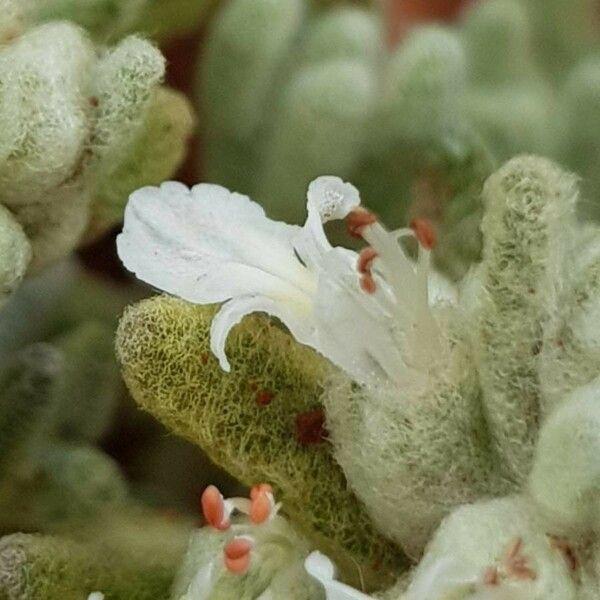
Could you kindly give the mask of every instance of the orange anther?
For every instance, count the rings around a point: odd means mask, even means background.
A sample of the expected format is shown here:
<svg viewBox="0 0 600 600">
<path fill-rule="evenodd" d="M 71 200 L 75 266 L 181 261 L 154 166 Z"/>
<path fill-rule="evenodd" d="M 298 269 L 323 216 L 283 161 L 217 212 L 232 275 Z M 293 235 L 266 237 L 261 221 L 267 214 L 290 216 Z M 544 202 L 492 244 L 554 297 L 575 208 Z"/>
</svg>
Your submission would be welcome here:
<svg viewBox="0 0 600 600">
<path fill-rule="evenodd" d="M 362 291 L 368 294 L 374 294 L 376 290 L 376 284 L 373 278 L 370 274 L 365 274 L 360 278 L 359 283 Z"/>
<path fill-rule="evenodd" d="M 370 274 L 371 269 L 373 261 L 378 257 L 378 253 L 375 249 L 371 247 L 367 247 L 360 252 L 359 257 L 357 263 L 357 268 L 358 272 L 364 275 Z"/>
<path fill-rule="evenodd" d="M 249 538 L 237 537 L 229 541 L 224 548 L 224 553 L 226 557 L 232 560 L 240 559 L 251 552 L 253 545 L 252 541 Z"/>
<path fill-rule="evenodd" d="M 244 555 L 240 558 L 234 559 L 229 558 L 225 555 L 224 562 L 225 566 L 228 571 L 233 574 L 238 575 L 244 575 L 249 569 L 251 561 L 251 554 L 249 553 Z"/>
<path fill-rule="evenodd" d="M 414 231 L 418 241 L 425 249 L 430 250 L 436 245 L 437 237 L 434 228 L 430 221 L 422 218 L 415 218 L 410 223 L 410 228 Z"/>
<path fill-rule="evenodd" d="M 255 485 L 251 488 L 250 493 L 250 497 L 253 501 L 260 493 L 264 493 L 273 494 L 273 489 L 269 484 L 263 483 Z"/>
<path fill-rule="evenodd" d="M 255 495 L 255 497 L 251 500 L 250 515 L 250 520 L 257 525 L 264 523 L 269 517 L 273 508 L 273 497 L 271 493 L 262 491 Z"/>
<path fill-rule="evenodd" d="M 201 497 L 201 501 L 202 511 L 205 518 L 209 525 L 218 530 L 225 530 L 229 528 L 230 523 L 225 514 L 225 506 L 223 497 L 219 491 L 214 485 L 209 485 L 204 491 Z"/>
<path fill-rule="evenodd" d="M 350 212 L 346 219 L 346 223 L 349 234 L 353 237 L 362 238 L 362 232 L 365 227 L 373 224 L 377 221 L 377 217 L 372 213 L 365 209 L 359 208 Z"/>
</svg>

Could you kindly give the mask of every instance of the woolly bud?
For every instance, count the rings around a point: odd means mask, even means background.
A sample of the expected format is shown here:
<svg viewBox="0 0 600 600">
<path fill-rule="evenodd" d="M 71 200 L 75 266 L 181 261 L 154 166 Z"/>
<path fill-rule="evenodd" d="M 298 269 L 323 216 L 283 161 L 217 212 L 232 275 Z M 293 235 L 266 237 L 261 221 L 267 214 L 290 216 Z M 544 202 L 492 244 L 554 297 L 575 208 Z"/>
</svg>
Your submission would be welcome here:
<svg viewBox="0 0 600 600">
<path fill-rule="evenodd" d="M 600 380 L 596 381 L 571 393 L 548 419 L 541 429 L 529 482 L 531 493 L 550 520 L 563 528 L 581 530 L 600 530 L 600 465 L 598 461 L 600 450 Z"/>
<path fill-rule="evenodd" d="M 466 79 L 464 51 L 459 39 L 451 32 L 438 27 L 429 26 L 417 29 L 400 45 L 391 58 L 385 74 L 382 102 L 383 120 L 381 134 L 391 142 L 404 139 L 420 139 L 433 137 L 437 141 L 450 124 L 454 125 L 461 114 L 459 107 Z"/>
<path fill-rule="evenodd" d="M 483 391 L 483 398 L 493 446 L 500 459 L 500 468 L 515 482 L 522 482 L 529 472 L 541 414 L 541 384 L 538 366 L 544 338 L 544 327 L 552 325 L 551 319 L 558 313 L 558 294 L 564 274 L 564 249 L 568 247 L 573 224 L 577 191 L 574 177 L 562 171 L 550 161 L 534 157 L 520 157 L 510 161 L 487 181 L 483 193 L 485 211 L 482 226 L 484 241 L 482 270 L 484 290 L 481 297 L 476 357 Z"/>
<path fill-rule="evenodd" d="M 105 510 L 121 510 L 127 495 L 125 480 L 116 463 L 105 454 L 93 448 L 55 442 L 45 446 L 38 456 L 38 463 L 42 473 L 43 482 L 40 493 L 35 502 L 36 507 L 35 511 L 43 523 L 57 523 L 75 519 L 97 517 Z"/>
<path fill-rule="evenodd" d="M 383 28 L 380 20 L 375 13 L 357 7 L 339 6 L 331 9 L 312 22 L 304 38 L 300 54 L 305 64 L 314 64 L 341 59 L 356 59 L 375 66 L 383 56 Z"/>
<path fill-rule="evenodd" d="M 209 339 L 213 311 L 167 297 L 158 297 L 129 308 L 122 318 L 117 335 L 117 351 L 126 383 L 136 401 L 174 432 L 197 443 L 211 459 L 249 486 L 261 481 L 270 483 L 294 525 L 314 543 L 332 556 L 348 578 L 356 582 L 358 563 L 369 584 L 386 581 L 389 572 L 403 562 L 398 551 L 375 532 L 364 509 L 349 490 L 347 483 L 327 444 L 301 445 L 295 435 L 297 415 L 318 407 L 322 381 L 329 371 L 329 364 L 307 348 L 296 344 L 285 334 L 264 319 L 248 318 L 228 337 L 227 352 L 232 368 L 229 374 L 224 373 L 210 352 Z M 258 400 L 263 389 L 272 393 L 272 401 L 266 406 Z M 380 558 L 379 570 L 371 568 L 376 556 Z"/>
<path fill-rule="evenodd" d="M 98 117 L 96 124 L 96 132 L 92 141 L 96 157 L 110 157 L 114 163 L 115 157 L 121 158 L 129 148 L 132 137 L 136 135 L 143 122 L 147 110 L 151 103 L 154 89 L 164 76 L 165 61 L 158 49 L 148 42 L 140 38 L 131 36 L 125 39 L 112 49 L 99 61 L 93 81 L 94 88 L 96 92 Z"/>
<path fill-rule="evenodd" d="M 290 220 L 300 220 L 304 210 L 304 195 L 309 182 L 323 173 L 335 173 L 342 177 L 348 174 L 358 161 L 367 131 L 368 120 L 372 115 L 376 93 L 375 72 L 361 61 L 340 60 L 321 63 L 302 69 L 289 83 L 283 94 L 281 109 L 272 124 L 273 136 L 267 142 L 265 152 L 265 168 L 257 196 L 274 218 L 285 216 Z"/>
<path fill-rule="evenodd" d="M 304 9 L 302 0 L 232 0 L 219 14 L 209 38 L 205 56 L 200 89 L 209 129 L 216 128 L 219 132 L 245 138 L 249 137 L 262 122 L 265 107 L 269 100 L 279 70 L 283 65 L 293 39 L 301 25 Z"/>
<path fill-rule="evenodd" d="M 98 189 L 92 209 L 92 219 L 89 232 L 92 237 L 100 234 L 122 218 L 125 203 L 131 193 L 144 185 L 157 185 L 170 177 L 182 163 L 195 122 L 194 116 L 188 101 L 182 94 L 164 87 L 158 89 L 145 114 L 145 118 L 122 161 L 103 171 L 98 185 Z"/>
<path fill-rule="evenodd" d="M 242 598 L 257 598 L 261 596 L 289 600 L 312 600 L 320 597 L 320 590 L 304 570 L 303 562 L 309 551 L 310 544 L 295 532 L 280 515 L 265 524 L 257 527 L 244 524 L 233 525 L 236 535 L 227 537 L 211 528 L 201 528 L 191 535 L 186 556 L 172 590 L 171 600 L 186 600 L 197 597 L 201 593 L 220 600 L 238 600 Z"/>
<path fill-rule="evenodd" d="M 86 598 L 93 590 L 103 590 L 107 597 L 120 598 L 135 598 L 141 600 L 154 600 L 161 597 L 168 598 L 174 567 L 161 564 L 162 555 L 159 546 L 155 543 L 154 554 L 136 555 L 135 543 L 130 543 L 130 548 L 79 543 L 61 537 L 20 534 L 14 534 L 0 539 L 0 596 L 7 598 L 26 598 L 30 600 L 47 600 L 51 598 Z"/>
<path fill-rule="evenodd" d="M 31 246 L 22 228 L 11 213 L 7 209 L 0 205 L 0 306 L 22 281 L 31 259 Z"/>
<path fill-rule="evenodd" d="M 54 389 L 56 400 L 55 427 L 61 437 L 72 440 L 83 441 L 95 441 L 102 435 L 110 423 L 120 387 L 118 369 L 114 356 L 113 327 L 94 321 L 83 324 L 57 339 L 53 340 L 55 345 L 62 351 L 65 359 L 65 366 Z"/>
<path fill-rule="evenodd" d="M 46 433 L 47 423 L 54 409 L 52 390 L 63 366 L 63 362 L 59 351 L 46 344 L 35 344 L 17 353 L 4 367 L 0 375 L 0 466 L 4 468 L 9 467 L 13 470 L 12 460 L 17 452 L 22 455 L 25 447 L 36 446 L 42 433 Z"/>
<path fill-rule="evenodd" d="M 526 10 L 522 2 L 515 0 L 488 0 L 476 4 L 466 13 L 463 31 L 471 80 L 478 85 L 489 83 L 496 87 L 501 83 L 533 77 L 535 73 L 535 67 L 533 63 L 533 47 L 532 34 Z"/>
<path fill-rule="evenodd" d="M 411 576 L 411 582 L 404 599 L 409 600 L 421 600 L 425 598 L 461 598 L 474 597 L 517 600 L 576 600 L 577 590 L 570 567 L 554 538 L 536 516 L 535 509 L 525 499 L 518 497 L 507 497 L 458 508 L 445 519 L 431 541 L 423 558 Z"/>
</svg>

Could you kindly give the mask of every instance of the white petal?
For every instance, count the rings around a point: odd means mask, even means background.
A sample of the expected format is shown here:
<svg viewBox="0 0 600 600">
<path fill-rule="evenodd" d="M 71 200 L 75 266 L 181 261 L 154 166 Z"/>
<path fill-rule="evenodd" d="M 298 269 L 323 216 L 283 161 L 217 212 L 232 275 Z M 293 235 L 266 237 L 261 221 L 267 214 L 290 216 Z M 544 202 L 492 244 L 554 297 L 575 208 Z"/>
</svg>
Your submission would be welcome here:
<svg viewBox="0 0 600 600">
<path fill-rule="evenodd" d="M 368 596 L 351 587 L 339 582 L 334 579 L 335 571 L 333 564 L 326 556 L 318 552 L 314 552 L 309 555 L 305 561 L 305 569 L 311 576 L 319 581 L 324 586 L 327 600 L 373 600 L 372 596 Z"/>
<path fill-rule="evenodd" d="M 87 600 L 104 600 L 105 597 L 103 593 L 99 592 L 94 592 L 90 594 L 89 595 Z"/>
<path fill-rule="evenodd" d="M 360 205 L 360 197 L 358 191 L 353 185 L 344 182 L 338 177 L 324 176 L 316 179 L 309 186 L 307 197 L 307 220 L 303 228 L 296 236 L 294 245 L 298 253 L 307 265 L 312 268 L 318 268 L 321 256 L 331 250 L 331 246 L 323 230 L 323 223 L 333 220 L 343 219 L 354 209 Z"/>
<path fill-rule="evenodd" d="M 294 337 L 301 343 L 313 346 L 315 337 L 311 313 L 306 311 L 306 307 L 302 304 L 296 305 L 292 303 L 279 303 L 269 298 L 262 296 L 246 296 L 235 298 L 226 303 L 214 318 L 211 325 L 211 350 L 219 360 L 222 369 L 229 373 L 230 365 L 225 353 L 226 340 L 232 328 L 242 320 L 244 316 L 256 312 L 264 312 L 278 318 L 287 326 Z"/>
<path fill-rule="evenodd" d="M 433 269 L 431 269 L 428 274 L 428 299 L 430 305 L 441 304 L 455 306 L 458 302 L 458 289 L 450 280 Z"/>
<path fill-rule="evenodd" d="M 477 581 L 470 571 L 465 565 L 454 559 L 446 557 L 439 560 L 435 563 L 427 570 L 423 572 L 412 582 L 406 595 L 405 600 L 438 600 L 446 595 L 451 591 L 465 590 L 474 587 Z"/>
<path fill-rule="evenodd" d="M 379 281 L 376 293 L 370 296 L 360 289 L 356 267 L 357 254 L 341 248 L 335 248 L 322 258 L 323 272 L 319 279 L 314 311 L 318 332 L 317 349 L 359 382 L 366 383 L 376 377 L 395 381 L 404 372 L 404 364 L 394 332 L 395 323 L 387 308 L 389 302 L 383 282 Z"/>
<path fill-rule="evenodd" d="M 196 303 L 221 302 L 233 297 L 250 294 L 261 294 L 271 297 L 305 299 L 311 293 L 314 279 L 296 256 L 291 240 L 301 228 L 269 220 L 262 209 L 246 197 L 215 185 L 201 184 L 190 190 L 181 184 L 167 183 L 158 188 L 146 187 L 132 194 L 126 209 L 124 228 L 117 241 L 118 253 L 125 266 L 142 280 L 159 289 Z"/>
<path fill-rule="evenodd" d="M 308 211 L 316 210 L 322 223 L 334 220 L 344 219 L 349 213 L 360 205 L 360 196 L 358 191 L 352 184 L 344 182 L 339 177 L 327 176 L 322 176 L 313 181 L 309 186 L 307 197 L 308 201 Z"/>
<path fill-rule="evenodd" d="M 197 572 L 181 600 L 207 600 L 211 595 L 215 580 L 215 565 L 213 560 L 202 566 Z"/>
</svg>

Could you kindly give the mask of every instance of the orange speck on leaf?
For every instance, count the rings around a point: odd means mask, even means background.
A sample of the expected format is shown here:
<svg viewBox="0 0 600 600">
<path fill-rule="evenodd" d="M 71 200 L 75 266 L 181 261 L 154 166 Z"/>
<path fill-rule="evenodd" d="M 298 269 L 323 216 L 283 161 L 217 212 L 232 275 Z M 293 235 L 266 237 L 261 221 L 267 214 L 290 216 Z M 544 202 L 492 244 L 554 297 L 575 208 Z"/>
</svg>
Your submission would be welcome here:
<svg viewBox="0 0 600 600">
<path fill-rule="evenodd" d="M 257 405 L 262 406 L 266 406 L 270 405 L 274 398 L 274 394 L 267 390 L 261 390 L 256 392 L 256 401 Z"/>
</svg>

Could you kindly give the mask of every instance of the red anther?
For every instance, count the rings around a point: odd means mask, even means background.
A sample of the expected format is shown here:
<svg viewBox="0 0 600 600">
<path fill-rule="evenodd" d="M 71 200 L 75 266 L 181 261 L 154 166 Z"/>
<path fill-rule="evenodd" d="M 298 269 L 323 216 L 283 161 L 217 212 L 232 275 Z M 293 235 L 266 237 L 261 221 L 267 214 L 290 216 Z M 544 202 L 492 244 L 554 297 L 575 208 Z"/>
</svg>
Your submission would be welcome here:
<svg viewBox="0 0 600 600">
<path fill-rule="evenodd" d="M 271 492 L 261 491 L 256 493 L 254 498 L 251 499 L 250 514 L 249 514 L 251 522 L 256 525 L 262 524 L 270 517 L 273 507 L 273 497 Z"/>
<path fill-rule="evenodd" d="M 410 223 L 410 228 L 414 231 L 418 241 L 425 249 L 430 250 L 436 245 L 437 237 L 432 224 L 429 220 L 421 218 L 415 218 Z"/>
<path fill-rule="evenodd" d="M 359 282 L 360 288 L 361 286 L 362 291 L 370 295 L 375 293 L 377 288 L 376 284 L 373 278 L 370 274 L 365 274 L 360 278 Z"/>
<path fill-rule="evenodd" d="M 252 541 L 246 538 L 240 537 L 236 537 L 229 541 L 224 548 L 224 553 L 226 557 L 232 560 L 237 560 L 250 553 L 253 547 Z"/>
<path fill-rule="evenodd" d="M 327 435 L 327 431 L 325 427 L 325 415 L 321 409 L 315 410 L 300 414 L 296 418 L 296 437 L 299 443 L 305 446 L 322 443 L 326 440 Z"/>
<path fill-rule="evenodd" d="M 251 555 L 252 554 L 248 553 L 237 559 L 232 559 L 225 556 L 224 561 L 225 566 L 228 571 L 233 574 L 238 575 L 244 575 L 249 569 L 251 561 Z"/>
<path fill-rule="evenodd" d="M 256 498 L 261 493 L 273 494 L 273 489 L 269 484 L 263 483 L 255 485 L 251 488 L 250 493 L 250 497 L 252 500 Z"/>
<path fill-rule="evenodd" d="M 225 506 L 223 497 L 216 486 L 210 485 L 204 491 L 201 497 L 202 512 L 208 524 L 214 528 L 223 531 L 230 527 L 230 523 L 225 514 Z"/>
<path fill-rule="evenodd" d="M 378 257 L 378 253 L 375 249 L 371 247 L 367 247 L 360 252 L 359 257 L 357 263 L 357 268 L 358 272 L 364 275 L 370 274 L 372 266 L 373 261 Z"/>
<path fill-rule="evenodd" d="M 377 217 L 372 213 L 365 209 L 359 208 L 350 212 L 346 219 L 347 230 L 352 237 L 358 238 L 362 238 L 362 232 L 365 227 L 373 224 L 377 221 Z"/>
</svg>

